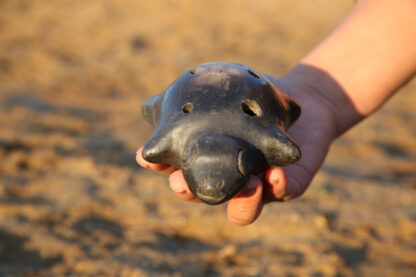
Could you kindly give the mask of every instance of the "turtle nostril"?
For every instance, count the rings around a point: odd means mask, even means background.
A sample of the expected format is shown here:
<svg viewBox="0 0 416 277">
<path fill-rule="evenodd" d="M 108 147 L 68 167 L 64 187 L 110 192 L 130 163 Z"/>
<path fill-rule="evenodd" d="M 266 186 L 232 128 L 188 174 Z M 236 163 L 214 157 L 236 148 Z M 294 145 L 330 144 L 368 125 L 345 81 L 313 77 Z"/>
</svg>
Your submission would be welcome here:
<svg viewBox="0 0 416 277">
<path fill-rule="evenodd" d="M 218 183 L 218 189 L 222 190 L 224 188 L 225 184 L 225 180 L 224 179 L 220 179 L 222 180 Z"/>
</svg>

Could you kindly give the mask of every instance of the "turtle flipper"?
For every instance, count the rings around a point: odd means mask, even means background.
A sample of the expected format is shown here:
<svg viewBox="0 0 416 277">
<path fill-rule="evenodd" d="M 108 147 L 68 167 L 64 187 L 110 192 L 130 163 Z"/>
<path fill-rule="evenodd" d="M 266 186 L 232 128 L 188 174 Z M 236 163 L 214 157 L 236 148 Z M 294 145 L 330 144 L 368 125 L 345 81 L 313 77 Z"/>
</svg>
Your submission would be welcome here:
<svg viewBox="0 0 416 277">
<path fill-rule="evenodd" d="M 145 120 L 150 123 L 153 127 L 157 127 L 158 121 L 159 123 L 160 113 L 160 107 L 163 99 L 164 93 L 160 93 L 153 96 L 145 101 L 145 102 L 142 106 L 142 115 Z"/>
</svg>

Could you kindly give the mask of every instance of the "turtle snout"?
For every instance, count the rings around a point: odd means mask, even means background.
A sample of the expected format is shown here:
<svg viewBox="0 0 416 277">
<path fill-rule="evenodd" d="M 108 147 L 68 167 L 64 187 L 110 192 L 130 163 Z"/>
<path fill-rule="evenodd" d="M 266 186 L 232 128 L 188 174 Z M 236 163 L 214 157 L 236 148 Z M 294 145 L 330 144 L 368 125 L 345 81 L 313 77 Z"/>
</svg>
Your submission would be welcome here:
<svg viewBox="0 0 416 277">
<path fill-rule="evenodd" d="M 190 189 L 199 199 L 209 204 L 218 204 L 228 200 L 237 194 L 246 183 L 250 175 L 258 173 L 258 169 L 266 164 L 262 155 L 256 148 L 245 141 L 237 138 L 224 136 L 205 136 L 192 141 L 186 146 L 182 153 L 182 161 L 181 168 Z"/>
</svg>

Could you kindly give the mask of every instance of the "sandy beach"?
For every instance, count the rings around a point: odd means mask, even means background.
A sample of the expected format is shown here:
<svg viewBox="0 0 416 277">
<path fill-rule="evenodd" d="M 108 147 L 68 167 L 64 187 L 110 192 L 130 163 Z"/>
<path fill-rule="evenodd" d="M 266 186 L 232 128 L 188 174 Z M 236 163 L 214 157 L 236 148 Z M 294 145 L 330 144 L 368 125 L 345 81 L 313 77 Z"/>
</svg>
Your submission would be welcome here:
<svg viewBox="0 0 416 277">
<path fill-rule="evenodd" d="M 0 276 L 314 276 L 416 276 L 416 81 L 412 80 L 375 114 L 348 132 L 334 143 L 322 168 L 305 194 L 296 200 L 266 205 L 261 216 L 254 224 L 241 228 L 228 223 L 225 205 L 212 206 L 180 201 L 169 188 L 167 176 L 154 173 L 139 167 L 135 161 L 135 152 L 153 133 L 152 127 L 141 118 L 140 107 L 147 98 L 162 91 L 189 68 L 210 61 L 225 61 L 245 64 L 260 72 L 282 76 L 287 72 L 337 25 L 354 5 L 352 0 L 328 1 L 284 0 L 198 1 L 183 0 L 123 1 L 56 1 L 0 0 Z"/>
</svg>

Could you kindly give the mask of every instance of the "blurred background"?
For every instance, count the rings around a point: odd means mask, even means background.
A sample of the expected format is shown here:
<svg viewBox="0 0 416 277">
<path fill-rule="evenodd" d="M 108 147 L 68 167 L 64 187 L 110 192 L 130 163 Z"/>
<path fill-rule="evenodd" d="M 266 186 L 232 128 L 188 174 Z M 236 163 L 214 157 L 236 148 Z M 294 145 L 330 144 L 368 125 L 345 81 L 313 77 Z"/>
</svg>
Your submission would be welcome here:
<svg viewBox="0 0 416 277">
<path fill-rule="evenodd" d="M 141 117 L 140 107 L 146 98 L 163 90 L 188 68 L 210 61 L 237 62 L 277 76 L 283 75 L 334 28 L 354 5 L 352 0 L 327 1 L 323 0 L 193 1 L 189 0 L 117 1 L 83 1 L 1 0 L 0 5 L 0 276 L 404 276 L 416 276 L 416 82 L 412 80 L 377 113 L 336 141 L 323 167 L 304 196 L 288 203 L 274 203 L 266 206 L 260 218 L 251 226 L 239 228 L 226 221 L 225 205 L 211 206 L 180 201 L 168 188 L 167 177 L 140 168 L 135 162 L 135 152 L 153 132 Z"/>
</svg>

